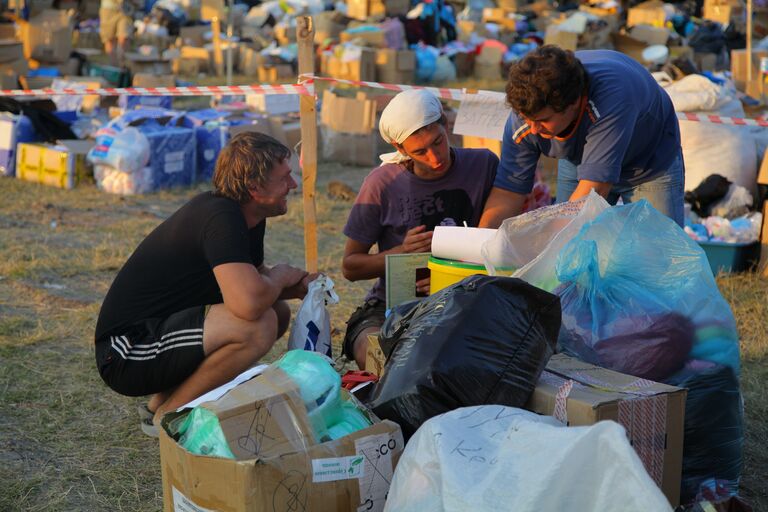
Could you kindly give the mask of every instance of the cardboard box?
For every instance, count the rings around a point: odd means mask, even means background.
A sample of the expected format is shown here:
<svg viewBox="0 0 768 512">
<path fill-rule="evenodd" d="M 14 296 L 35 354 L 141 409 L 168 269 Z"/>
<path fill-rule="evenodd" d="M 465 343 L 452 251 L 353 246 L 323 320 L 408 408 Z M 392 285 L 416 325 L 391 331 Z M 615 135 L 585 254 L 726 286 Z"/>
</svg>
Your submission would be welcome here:
<svg viewBox="0 0 768 512">
<path fill-rule="evenodd" d="M 108 86 L 107 80 L 101 77 L 73 76 L 67 75 L 63 79 L 69 82 L 74 82 L 81 86 L 92 89 L 104 88 Z M 101 96 L 93 94 L 95 95 L 83 95 L 80 110 L 85 113 L 90 113 L 96 108 L 100 106 L 101 100 Z"/>
<path fill-rule="evenodd" d="M 74 25 L 74 19 L 71 12 L 49 9 L 32 18 L 27 22 L 20 22 L 24 53 L 24 57 L 28 59 L 33 58 L 46 62 L 64 62 L 69 59 L 72 48 L 72 41 Z"/>
<path fill-rule="evenodd" d="M 125 55 L 127 68 L 134 74 L 142 73 L 158 75 L 168 75 L 172 74 L 171 63 L 170 59 L 164 59 L 158 56 L 147 56 L 131 52 L 127 52 Z"/>
<path fill-rule="evenodd" d="M 183 45 L 198 47 L 202 47 L 206 43 L 205 34 L 212 31 L 210 25 L 196 25 L 192 26 L 187 26 L 179 28 L 179 36 L 181 39 Z"/>
<path fill-rule="evenodd" d="M 224 0 L 202 0 L 200 10 L 200 20 L 210 20 L 216 17 L 220 20 L 227 20 Z"/>
<path fill-rule="evenodd" d="M 257 73 L 258 79 L 260 83 L 275 83 L 288 80 L 296 80 L 296 75 L 293 70 L 293 67 L 289 64 L 276 64 L 274 65 L 265 65 L 259 66 Z"/>
<path fill-rule="evenodd" d="M 241 46 L 239 54 L 239 62 L 238 67 L 241 73 L 248 76 L 254 76 L 258 74 L 258 69 L 265 64 L 265 60 L 259 51 L 251 47 L 245 46 Z"/>
<path fill-rule="evenodd" d="M 366 353 L 365 370 L 366 371 L 380 377 L 384 375 L 384 367 L 386 362 L 386 358 L 380 346 L 378 335 L 374 334 L 367 335 L 368 344 Z"/>
<path fill-rule="evenodd" d="M 41 143 L 20 143 L 17 147 L 17 177 L 23 180 L 34 182 L 66 189 L 71 189 L 79 184 L 92 179 L 92 170 L 86 161 L 86 153 L 96 144 L 91 140 L 61 140 L 57 144 Z"/>
<path fill-rule="evenodd" d="M 313 15 L 314 26 L 315 30 L 314 42 L 319 45 L 323 44 L 327 38 L 338 40 L 342 31 L 346 28 L 342 17 L 338 11 L 325 11 L 320 13 Z"/>
<path fill-rule="evenodd" d="M 643 24 L 658 27 L 665 27 L 666 15 L 663 5 L 665 4 L 660 0 L 650 0 L 634 6 L 628 10 L 626 26 L 631 27 Z"/>
<path fill-rule="evenodd" d="M 320 119 L 322 125 L 341 132 L 353 134 L 369 134 L 373 131 L 376 121 L 376 102 L 372 100 L 349 98 L 339 96 L 328 90 L 324 90 L 322 100 L 322 107 Z"/>
<path fill-rule="evenodd" d="M 299 111 L 299 94 L 282 94 L 278 95 L 270 94 L 246 94 L 246 104 L 255 110 L 261 112 L 271 115 L 277 115 L 296 112 Z"/>
<path fill-rule="evenodd" d="M 353 42 L 358 45 L 370 48 L 387 48 L 387 43 L 384 31 L 382 30 L 355 31 L 345 30 L 340 33 L 340 39 L 341 43 L 346 43 Z"/>
<path fill-rule="evenodd" d="M 486 138 L 466 135 L 462 135 L 462 146 L 465 148 L 480 148 L 489 149 L 498 156 L 500 156 L 501 152 L 502 141 L 500 140 Z"/>
<path fill-rule="evenodd" d="M 231 390 L 218 400 L 200 405 L 218 414 L 221 427 L 236 460 L 191 454 L 173 440 L 166 430 L 174 415 L 165 415 L 160 432 L 160 448 L 165 512 L 186 510 L 249 511 L 337 510 L 354 512 L 365 506 L 382 508 L 395 466 L 402 452 L 404 444 L 400 429 L 394 422 L 384 421 L 336 440 L 319 444 L 313 439 L 306 412 L 297 388 L 280 370 L 269 370 Z"/>
<path fill-rule="evenodd" d="M 762 215 L 762 223 L 760 239 L 761 241 L 761 248 L 760 261 L 758 266 L 758 270 L 762 275 L 764 277 L 768 277 L 768 200 L 765 200 L 763 204 Z"/>
<path fill-rule="evenodd" d="M 577 50 L 579 34 L 559 29 L 557 25 L 549 25 L 546 30 L 544 44 L 558 46 L 566 50 L 576 51 Z"/>
<path fill-rule="evenodd" d="M 5 73 L 12 73 L 18 76 L 21 75 L 26 75 L 29 71 L 29 62 L 26 58 L 22 58 L 15 61 L 3 63 L 0 63 L 0 72 Z"/>
<path fill-rule="evenodd" d="M 175 87 L 176 83 L 174 77 L 170 75 L 160 76 L 144 73 L 138 73 L 133 76 L 132 85 L 134 87 L 150 88 L 165 87 Z"/>
<path fill-rule="evenodd" d="M 615 33 L 611 35 L 615 50 L 625 54 L 643 64 L 642 53 L 647 46 L 645 42 L 641 41 L 626 33 Z"/>
<path fill-rule="evenodd" d="M 570 426 L 590 425 L 603 420 L 613 420 L 625 427 L 629 439 L 652 478 L 662 490 L 672 506 L 679 505 L 681 478 L 685 404 L 687 390 L 653 382 L 601 368 L 562 354 L 556 354 L 550 360 L 525 408 L 538 413 L 559 416 Z M 555 410 L 558 403 L 564 404 L 564 408 Z M 569 380 L 573 385 L 569 391 Z"/>
<path fill-rule="evenodd" d="M 321 59 L 321 74 L 336 78 L 357 81 L 376 81 L 376 53 L 373 49 L 361 48 L 360 58 L 356 60 L 346 61 L 342 58 L 337 56 L 331 52 L 323 52 Z"/>
<path fill-rule="evenodd" d="M 385 16 L 387 9 L 384 1 L 378 0 L 347 0 L 347 16 L 354 19 L 361 20 L 366 20 L 370 17 Z"/>
<path fill-rule="evenodd" d="M 633 38 L 643 42 L 647 45 L 666 45 L 669 38 L 669 30 L 664 27 L 655 27 L 650 25 L 646 25 L 637 25 L 631 28 L 630 33 Z"/>
<path fill-rule="evenodd" d="M 761 84 L 760 61 L 762 57 L 768 57 L 768 50 L 761 50 L 753 49 L 751 59 L 748 58 L 747 53 L 745 49 L 731 50 L 731 68 L 732 78 L 738 90 L 745 92 L 749 95 L 759 99 L 761 92 Z M 747 81 L 748 65 L 751 65 L 751 82 Z"/>
<path fill-rule="evenodd" d="M 415 79 L 415 71 L 416 65 L 415 52 L 410 50 L 404 50 L 400 51 L 388 49 L 380 49 L 376 51 L 376 81 L 384 83 L 397 84 L 412 84 Z"/>
<path fill-rule="evenodd" d="M 464 78 L 473 76 L 474 74 L 475 57 L 474 53 L 462 52 L 454 54 L 453 59 L 456 70 L 457 78 Z"/>
<path fill-rule="evenodd" d="M 0 63 L 6 63 L 24 59 L 23 44 L 19 41 L 11 39 L 7 39 L 3 40 L 0 40 Z"/>
<path fill-rule="evenodd" d="M 723 25 L 728 25 L 734 17 L 741 17 L 744 13 L 744 3 L 739 0 L 704 0 L 702 11 L 702 18 L 720 23 Z"/>
<path fill-rule="evenodd" d="M 500 7 L 495 8 L 484 8 L 482 12 L 482 19 L 483 23 L 493 23 L 508 29 L 514 30 L 516 26 L 516 20 L 513 11 Z"/>
<path fill-rule="evenodd" d="M 173 69 L 175 74 L 180 74 L 195 75 L 201 72 L 208 72 L 213 69 L 210 62 L 210 55 L 206 48 L 190 46 L 182 46 L 180 50 L 180 57 L 174 61 Z M 256 75 L 255 71 L 251 74 Z"/>
</svg>

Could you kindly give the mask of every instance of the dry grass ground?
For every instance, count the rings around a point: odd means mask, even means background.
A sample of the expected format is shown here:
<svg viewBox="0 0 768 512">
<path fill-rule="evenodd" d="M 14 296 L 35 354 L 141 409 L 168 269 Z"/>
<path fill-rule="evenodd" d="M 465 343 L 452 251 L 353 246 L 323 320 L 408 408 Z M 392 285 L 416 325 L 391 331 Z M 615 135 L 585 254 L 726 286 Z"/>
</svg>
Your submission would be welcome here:
<svg viewBox="0 0 768 512">
<path fill-rule="evenodd" d="M 0 511 L 70 511 L 159 510 L 163 507 L 158 442 L 140 434 L 135 406 L 139 400 L 122 397 L 105 388 L 95 369 L 92 337 L 100 302 L 119 267 L 146 233 L 202 188 L 123 198 L 101 193 L 89 185 L 69 192 L 10 179 L 0 179 Z M 763 383 L 768 381 L 768 290 L 765 280 L 751 273 L 718 279 L 721 290 L 734 309 L 742 336 L 743 386 L 747 419 L 746 455 L 742 490 L 756 510 L 768 510 L 766 486 L 768 479 L 768 400 Z M 357 189 L 367 170 L 326 164 L 320 166 L 317 199 L 320 267 L 335 280 L 342 303 L 332 309 L 333 327 L 340 329 L 367 286 L 347 283 L 338 272 L 343 246 L 342 228 L 350 203 L 325 197 L 325 184 L 330 180 L 342 180 Z M 266 248 L 267 262 L 285 261 L 297 265 L 303 264 L 301 199 L 298 194 L 291 198 L 289 215 L 269 221 Z M 273 358 L 285 345 L 281 340 L 269 358 Z"/>
</svg>

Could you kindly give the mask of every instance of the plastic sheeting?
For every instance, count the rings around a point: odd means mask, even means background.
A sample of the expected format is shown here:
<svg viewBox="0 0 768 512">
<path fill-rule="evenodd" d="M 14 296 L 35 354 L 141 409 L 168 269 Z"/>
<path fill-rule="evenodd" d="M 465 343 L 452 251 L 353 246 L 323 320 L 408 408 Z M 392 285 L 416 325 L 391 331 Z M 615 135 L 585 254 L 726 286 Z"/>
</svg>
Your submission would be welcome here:
<svg viewBox="0 0 768 512">
<path fill-rule="evenodd" d="M 463 408 L 435 417 L 424 424 L 408 443 L 395 472 L 384 511 L 413 512 L 447 511 L 451 512 L 512 510 L 516 512 L 535 511 L 610 511 L 638 512 L 671 511 L 670 505 L 648 475 L 627 439 L 624 429 L 617 423 L 606 421 L 587 427 L 562 427 L 551 418 L 515 408 L 489 405 Z"/>
</svg>

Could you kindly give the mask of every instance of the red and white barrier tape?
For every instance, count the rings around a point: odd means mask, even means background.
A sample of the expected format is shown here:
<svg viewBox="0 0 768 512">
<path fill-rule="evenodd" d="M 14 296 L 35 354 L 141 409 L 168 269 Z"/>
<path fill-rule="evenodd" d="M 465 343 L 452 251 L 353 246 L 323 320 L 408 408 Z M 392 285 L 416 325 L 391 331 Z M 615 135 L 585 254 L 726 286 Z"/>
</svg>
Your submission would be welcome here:
<svg viewBox="0 0 768 512">
<path fill-rule="evenodd" d="M 761 118 L 752 119 L 746 118 L 723 117 L 715 115 L 709 115 L 689 113 L 677 113 L 678 120 L 687 121 L 703 122 L 715 124 L 720 124 L 736 126 L 753 126 L 768 127 L 768 120 Z"/>
<path fill-rule="evenodd" d="M 0 96 L 33 97 L 67 95 L 88 95 L 111 96 L 129 95 L 140 96 L 196 96 L 219 95 L 264 94 L 274 95 L 279 94 L 295 94 L 310 95 L 314 93 L 311 83 L 298 84 L 268 85 L 211 86 L 159 87 L 145 88 L 139 87 L 117 88 L 72 88 L 54 89 L 50 88 L 13 90 L 4 89 L 0 91 Z"/>
<path fill-rule="evenodd" d="M 422 89 L 430 92 L 443 99 L 462 101 L 467 93 L 467 89 L 459 89 L 348 80 L 310 75 L 301 75 L 298 84 L 271 85 L 267 84 L 227 86 L 199 86 L 143 88 L 139 87 L 117 88 L 72 88 L 54 89 L 50 88 L 34 89 L 0 89 L 0 97 L 43 97 L 65 95 L 88 95 L 111 96 L 129 95 L 140 96 L 196 96 L 219 95 L 263 94 L 273 95 L 286 94 L 314 95 L 314 82 L 319 81 L 345 84 L 362 87 L 375 88 L 398 92 L 415 89 Z M 753 126 L 768 127 L 768 119 L 760 118 L 751 119 L 688 113 L 677 113 L 678 120 L 737 126 Z"/>
</svg>

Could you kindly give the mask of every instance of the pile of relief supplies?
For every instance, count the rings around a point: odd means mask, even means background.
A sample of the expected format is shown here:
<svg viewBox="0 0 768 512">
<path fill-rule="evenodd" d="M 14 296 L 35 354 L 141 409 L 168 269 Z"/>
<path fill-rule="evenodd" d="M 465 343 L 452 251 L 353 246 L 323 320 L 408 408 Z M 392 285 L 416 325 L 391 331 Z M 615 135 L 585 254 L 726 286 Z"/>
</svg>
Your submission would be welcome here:
<svg viewBox="0 0 768 512">
<path fill-rule="evenodd" d="M 703 510 L 716 506 L 745 506 L 738 496 L 744 434 L 742 402 L 739 387 L 739 339 L 733 314 L 717 288 L 704 252 L 680 227 L 644 202 L 612 207 L 594 193 L 579 202 L 551 205 L 508 220 L 481 247 L 489 275 L 472 275 L 425 298 L 392 306 L 375 343 L 386 361 L 376 383 L 347 391 L 327 356 L 330 345 L 330 321 L 327 311 L 314 318 L 323 342 L 304 343 L 305 308 L 320 310 L 339 299 L 326 290 L 303 303 L 289 339 L 289 352 L 258 375 L 162 418 L 161 451 L 166 508 L 184 504 L 204 508 L 292 510 L 293 505 L 326 510 L 557 510 L 571 507 L 580 510 Z M 495 268 L 518 268 L 512 277 L 495 276 Z"/>
</svg>

